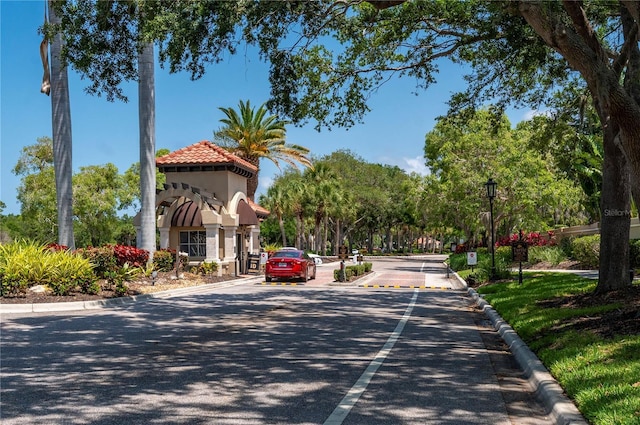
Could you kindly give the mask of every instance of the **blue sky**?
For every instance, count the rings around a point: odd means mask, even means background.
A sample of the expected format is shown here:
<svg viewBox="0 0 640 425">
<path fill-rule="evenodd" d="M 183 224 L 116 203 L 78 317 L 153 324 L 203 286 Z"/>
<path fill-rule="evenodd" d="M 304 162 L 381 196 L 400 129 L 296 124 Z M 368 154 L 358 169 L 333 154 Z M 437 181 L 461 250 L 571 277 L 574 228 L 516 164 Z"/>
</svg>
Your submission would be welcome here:
<svg viewBox="0 0 640 425">
<path fill-rule="evenodd" d="M 349 149 L 369 162 L 395 165 L 409 172 L 426 173 L 423 157 L 424 137 L 434 126 L 436 117 L 446 113 L 446 103 L 452 93 L 463 87 L 463 69 L 458 65 L 446 63 L 441 68 L 437 84 L 415 96 L 415 81 L 410 78 L 392 80 L 371 97 L 370 112 L 363 123 L 351 128 L 315 131 L 313 121 L 304 127 L 288 126 L 287 141 L 305 146 L 316 156 L 326 155 L 339 149 Z M 20 206 L 16 199 L 19 177 L 11 173 L 24 146 L 35 144 L 38 137 L 51 136 L 51 99 L 40 92 L 42 69 L 39 53 L 40 37 L 36 30 L 43 20 L 45 0 L 22 1 L 0 0 L 0 199 L 7 205 L 4 214 L 19 214 Z M 156 112 L 156 148 L 175 150 L 203 140 L 212 140 L 213 132 L 220 127 L 220 119 L 225 117 L 218 107 L 237 107 L 239 100 L 249 100 L 257 107 L 269 98 L 268 66 L 249 53 L 241 52 L 217 65 L 210 65 L 204 78 L 192 82 L 187 74 L 171 74 L 157 66 L 155 78 Z M 90 96 L 83 91 L 88 84 L 70 69 L 69 76 L 74 170 L 90 165 L 115 164 L 121 173 L 139 160 L 137 86 L 131 83 L 124 88 L 130 103 L 109 102 L 103 97 Z M 259 195 L 280 171 L 270 162 L 264 160 L 261 164 Z M 513 124 L 525 118 L 523 113 L 510 114 Z"/>
</svg>

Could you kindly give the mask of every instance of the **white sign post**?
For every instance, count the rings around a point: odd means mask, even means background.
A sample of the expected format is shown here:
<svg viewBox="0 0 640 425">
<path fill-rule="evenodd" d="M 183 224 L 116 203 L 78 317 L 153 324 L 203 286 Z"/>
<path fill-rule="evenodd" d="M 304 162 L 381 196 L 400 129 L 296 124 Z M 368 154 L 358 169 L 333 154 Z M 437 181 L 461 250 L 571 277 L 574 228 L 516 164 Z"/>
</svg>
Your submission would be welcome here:
<svg viewBox="0 0 640 425">
<path fill-rule="evenodd" d="M 467 265 L 471 266 L 472 271 L 473 273 L 473 267 L 477 265 L 477 253 L 473 251 L 469 251 L 468 253 L 467 251 Z"/>
</svg>

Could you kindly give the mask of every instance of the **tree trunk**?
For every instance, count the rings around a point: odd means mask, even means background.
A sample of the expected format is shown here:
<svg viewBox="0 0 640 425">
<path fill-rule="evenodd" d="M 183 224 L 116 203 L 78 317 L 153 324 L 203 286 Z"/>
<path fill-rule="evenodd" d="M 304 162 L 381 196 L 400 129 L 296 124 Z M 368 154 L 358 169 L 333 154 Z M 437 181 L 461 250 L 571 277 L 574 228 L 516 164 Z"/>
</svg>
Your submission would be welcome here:
<svg viewBox="0 0 640 425">
<path fill-rule="evenodd" d="M 324 220 L 323 236 L 322 241 L 321 247 L 322 255 L 326 256 L 327 254 L 327 250 L 326 250 L 329 231 L 329 219 L 328 215 L 325 215 Z"/>
<path fill-rule="evenodd" d="M 75 243 L 73 227 L 72 155 L 72 138 L 70 104 L 67 68 L 60 62 L 60 53 L 62 49 L 62 35 L 57 34 L 51 44 L 51 88 L 52 122 L 54 169 L 56 190 L 58 237 L 58 243 L 71 249 L 75 249 Z M 53 2 L 49 1 L 48 5 L 50 22 L 57 25 L 60 21 L 53 8 Z"/>
<path fill-rule="evenodd" d="M 604 145 L 603 178 L 601 197 L 601 225 L 599 277 L 596 293 L 601 293 L 621 288 L 631 284 L 629 269 L 630 198 L 629 175 L 629 168 L 624 155 L 615 142 L 616 138 L 617 128 L 607 125 L 604 129 Z"/>
<path fill-rule="evenodd" d="M 260 168 L 260 157 L 245 157 L 243 158 L 256 167 L 256 172 L 252 176 L 247 179 L 247 192 L 246 194 L 248 199 L 255 202 L 255 194 L 257 190 L 259 182 L 259 176 L 258 176 Z"/>
<path fill-rule="evenodd" d="M 152 263 L 156 245 L 156 217 L 155 198 L 156 176 L 155 153 L 155 101 L 154 78 L 154 53 L 153 44 L 146 44 L 139 54 L 138 61 L 139 83 L 139 138 L 140 160 L 141 223 L 139 247 L 149 252 L 149 263 Z"/>
<path fill-rule="evenodd" d="M 278 221 L 281 233 L 282 243 L 283 245 L 281 246 L 287 246 L 286 234 L 284 222 L 282 214 L 278 214 Z"/>
<path fill-rule="evenodd" d="M 613 66 L 604 48 L 593 33 L 580 2 L 565 1 L 562 5 L 573 23 L 568 26 L 558 16 L 547 14 L 542 2 L 518 2 L 520 13 L 546 44 L 561 54 L 573 69 L 577 70 L 586 82 L 597 109 L 605 135 L 604 140 L 605 157 L 603 167 L 603 183 L 601 199 L 601 227 L 600 282 L 597 287 L 598 293 L 623 287 L 629 283 L 628 261 L 629 239 L 629 181 L 633 187 L 640 187 L 640 130 L 637 125 L 640 120 L 640 107 L 631 94 L 620 84 L 622 68 Z M 635 29 L 629 36 L 630 50 L 637 50 L 637 34 Z M 616 140 L 620 141 L 621 149 L 616 146 Z"/>
</svg>

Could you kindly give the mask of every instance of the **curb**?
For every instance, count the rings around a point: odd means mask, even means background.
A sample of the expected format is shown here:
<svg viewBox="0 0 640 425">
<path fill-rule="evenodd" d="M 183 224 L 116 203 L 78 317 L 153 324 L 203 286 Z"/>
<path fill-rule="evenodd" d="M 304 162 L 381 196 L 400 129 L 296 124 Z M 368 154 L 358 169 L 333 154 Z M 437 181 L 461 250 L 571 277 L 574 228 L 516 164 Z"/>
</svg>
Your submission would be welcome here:
<svg viewBox="0 0 640 425">
<path fill-rule="evenodd" d="M 504 321 L 496 311 L 472 288 L 468 288 L 467 292 L 488 317 L 515 357 L 538 398 L 542 401 L 548 415 L 552 417 L 557 425 L 589 425 L 572 401 L 565 395 L 563 390 L 547 369 L 537 357 L 520 338 L 508 323 Z"/>
<path fill-rule="evenodd" d="M 189 287 L 131 296 L 98 300 L 51 303 L 15 304 L 0 304 L 0 314 L 17 313 L 37 313 L 88 310 L 97 309 L 146 301 L 154 299 L 162 299 L 176 296 L 194 294 L 206 291 L 214 287 L 210 285 L 207 284 Z M 232 280 L 215 285 L 215 288 L 223 288 L 246 283 L 250 283 L 254 280 L 258 281 L 262 277 L 258 276 L 253 276 L 249 277 Z"/>
</svg>

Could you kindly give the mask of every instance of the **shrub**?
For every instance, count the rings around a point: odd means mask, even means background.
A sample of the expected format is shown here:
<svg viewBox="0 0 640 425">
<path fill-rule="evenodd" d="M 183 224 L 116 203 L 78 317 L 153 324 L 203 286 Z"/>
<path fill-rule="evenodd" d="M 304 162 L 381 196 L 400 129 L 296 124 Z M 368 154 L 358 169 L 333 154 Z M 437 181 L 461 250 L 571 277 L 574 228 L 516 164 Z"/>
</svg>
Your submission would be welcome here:
<svg viewBox="0 0 640 425">
<path fill-rule="evenodd" d="M 573 240 L 572 246 L 573 258 L 584 266 L 591 268 L 597 268 L 599 263 L 600 235 L 591 235 L 589 236 L 585 236 L 579 237 Z"/>
<path fill-rule="evenodd" d="M 371 271 L 372 269 L 372 263 L 366 262 L 361 264 L 355 265 L 351 265 L 345 266 L 345 273 L 346 281 L 350 280 L 354 277 L 361 276 Z M 340 269 L 334 269 L 334 281 L 340 281 Z"/>
<path fill-rule="evenodd" d="M 545 262 L 549 263 L 552 265 L 557 265 L 563 261 L 567 259 L 567 257 L 563 250 L 560 246 L 534 246 L 529 248 L 529 263 L 536 264 L 536 263 Z"/>
<path fill-rule="evenodd" d="M 639 268 L 640 266 L 640 239 L 635 239 L 637 240 L 631 240 L 630 243 L 630 267 L 633 268 Z"/>
<path fill-rule="evenodd" d="M 196 272 L 199 274 L 205 275 L 209 275 L 213 274 L 217 272 L 219 267 L 217 262 L 206 262 L 207 261 L 200 263 L 200 264 L 197 268 Z"/>
<path fill-rule="evenodd" d="M 501 247 L 495 250 L 495 279 L 507 279 L 511 277 L 511 268 L 512 264 L 511 257 L 511 247 Z M 492 260 L 491 254 L 490 253 L 486 255 L 479 255 L 477 267 L 474 270 L 474 275 L 477 282 L 485 282 L 489 280 L 491 274 Z"/>
<path fill-rule="evenodd" d="M 49 246 L 44 246 L 33 242 L 19 241 L 11 244 L 0 245 L 0 277 L 3 295 L 18 295 L 26 292 L 29 287 L 40 284 L 49 286 L 55 295 L 65 295 L 76 289 L 91 293 L 100 289 L 96 285 L 96 276 L 93 271 L 93 266 L 89 260 L 64 249 L 53 249 Z"/>
<path fill-rule="evenodd" d="M 154 270 L 166 272 L 173 270 L 175 265 L 176 251 L 169 249 L 162 249 L 155 252 L 153 260 L 154 266 Z"/>
<path fill-rule="evenodd" d="M 109 245 L 113 250 L 114 255 L 119 266 L 123 266 L 127 263 L 135 267 L 144 267 L 149 259 L 149 252 L 145 250 L 130 246 L 122 245 Z"/>
<path fill-rule="evenodd" d="M 449 257 L 449 264 L 450 268 L 454 271 L 458 271 L 463 270 L 467 268 L 467 258 L 466 254 L 451 254 Z"/>
<path fill-rule="evenodd" d="M 562 250 L 567 258 L 574 258 L 573 253 L 573 240 L 576 238 L 570 237 L 566 237 L 561 239 L 559 245 Z"/>
<path fill-rule="evenodd" d="M 84 258 L 88 259 L 94 265 L 94 273 L 100 278 L 107 278 L 108 274 L 117 270 L 118 266 L 117 261 L 111 246 L 106 246 L 102 247 L 89 247 L 82 249 L 78 249 L 76 252 Z"/>
<path fill-rule="evenodd" d="M 49 253 L 53 258 L 51 262 L 52 266 L 47 284 L 55 295 L 66 295 L 77 288 L 82 291 L 95 291 L 97 287 L 93 284 L 96 280 L 96 276 L 93 270 L 93 266 L 86 258 L 63 251 Z"/>
<path fill-rule="evenodd" d="M 544 233 L 536 232 L 531 232 L 527 234 L 523 234 L 523 240 L 530 246 L 540 246 L 555 245 L 555 236 L 553 231 L 548 231 Z M 519 233 L 515 233 L 511 235 L 499 238 L 496 243 L 497 246 L 510 246 L 512 242 L 518 241 L 520 237 Z"/>
</svg>

